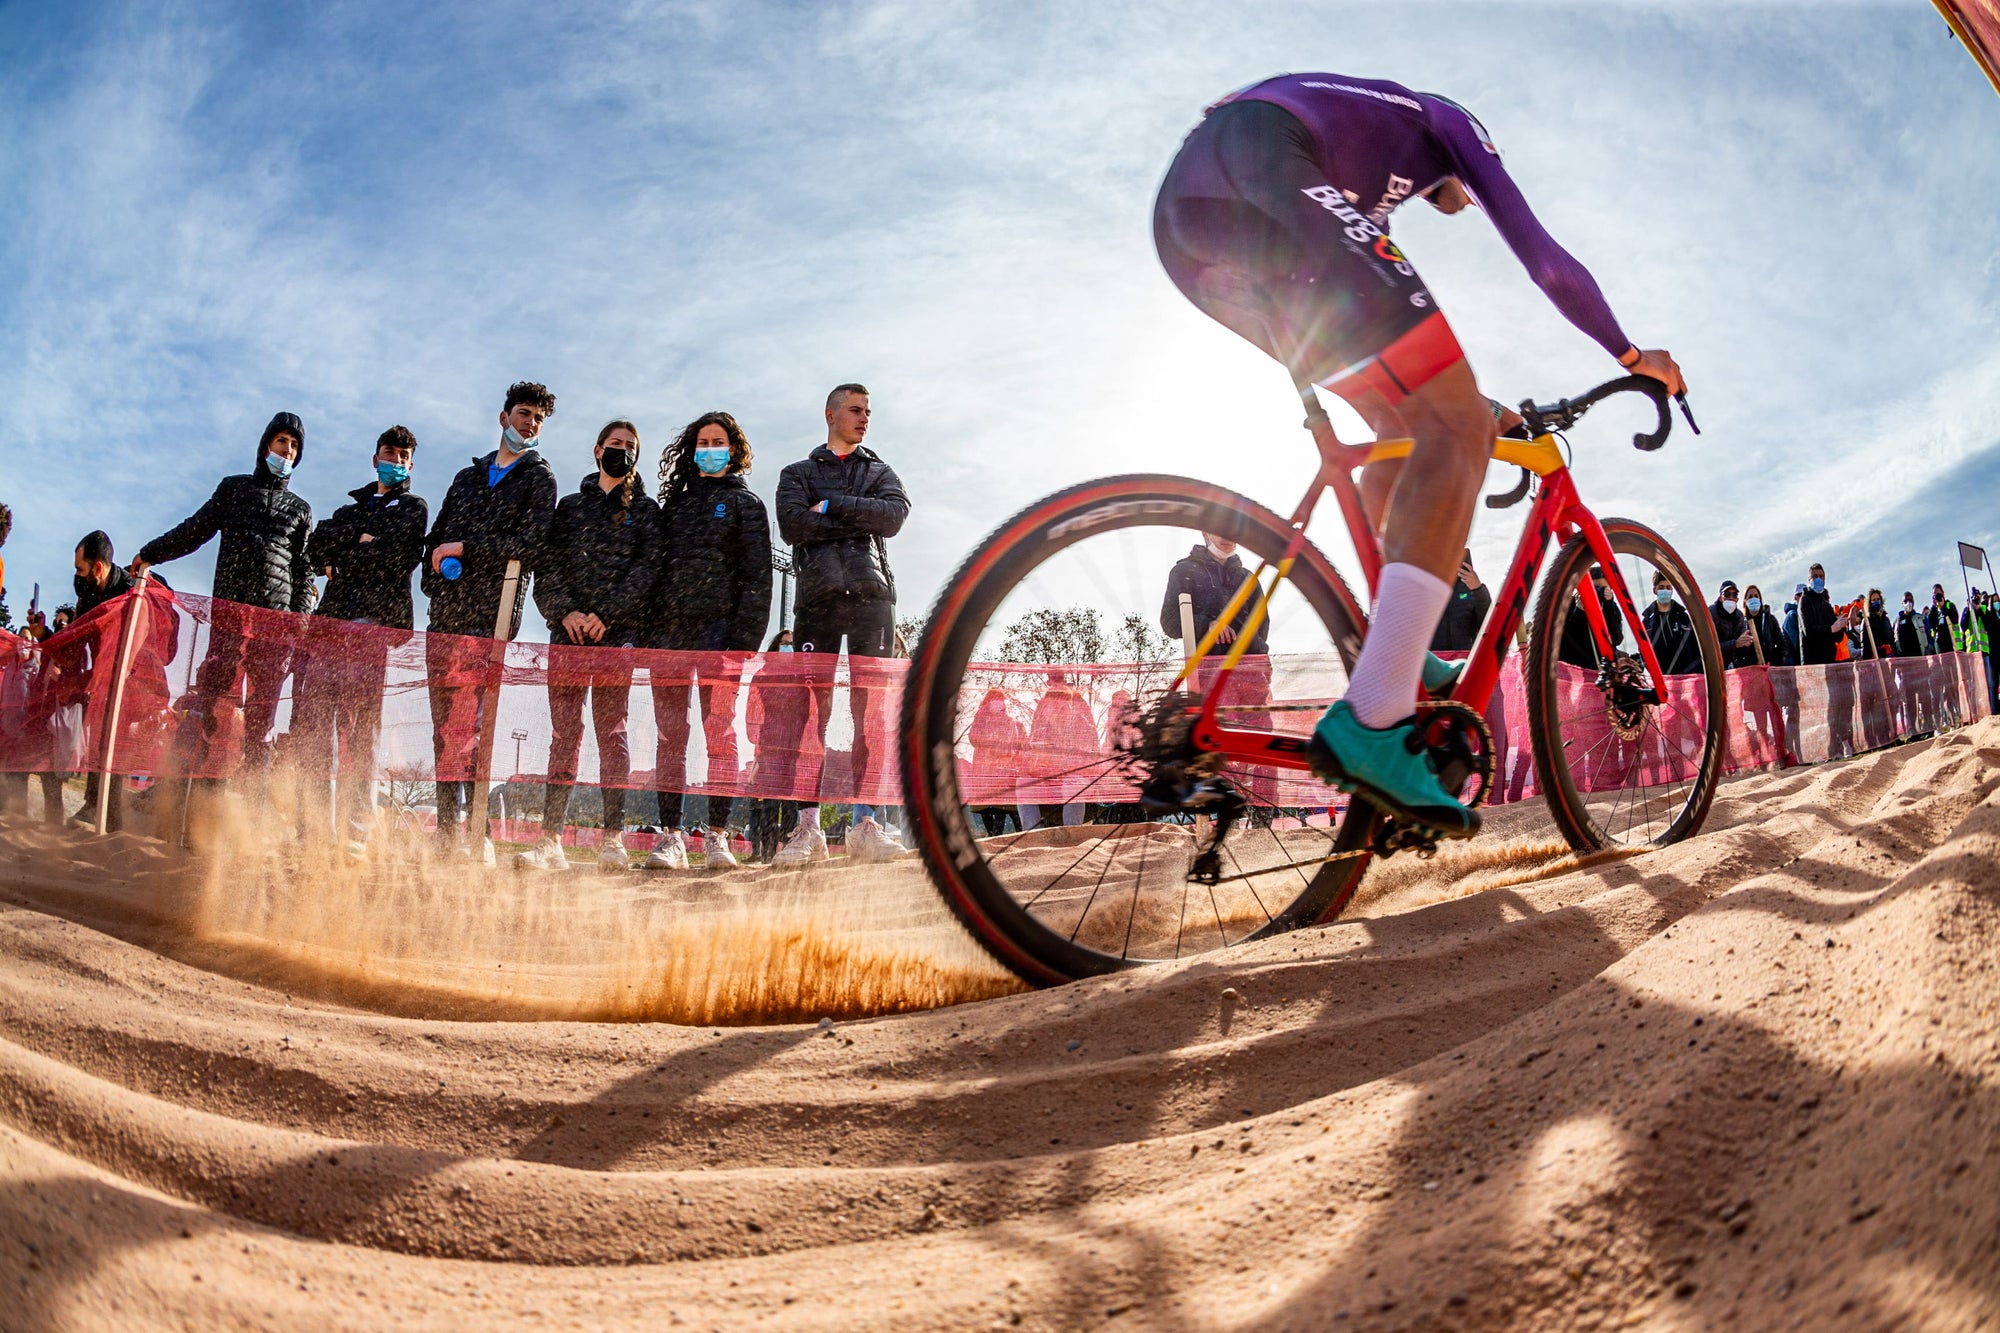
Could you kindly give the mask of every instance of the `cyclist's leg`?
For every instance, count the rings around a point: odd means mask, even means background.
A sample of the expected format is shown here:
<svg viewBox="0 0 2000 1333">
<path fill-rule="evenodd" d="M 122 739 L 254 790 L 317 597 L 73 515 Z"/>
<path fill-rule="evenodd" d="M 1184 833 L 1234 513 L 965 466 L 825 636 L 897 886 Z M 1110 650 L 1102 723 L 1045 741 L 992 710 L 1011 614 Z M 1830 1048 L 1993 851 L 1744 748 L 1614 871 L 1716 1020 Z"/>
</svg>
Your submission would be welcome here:
<svg viewBox="0 0 2000 1333">
<path fill-rule="evenodd" d="M 1425 761 L 1405 744 L 1430 640 L 1444 608 L 1491 443 L 1491 418 L 1453 335 L 1405 255 L 1325 179 L 1295 120 L 1277 108 L 1247 102 L 1221 109 L 1190 137 L 1163 185 L 1155 222 L 1161 256 L 1175 282 L 1203 310 L 1313 381 L 1367 403 L 1380 419 L 1391 408 L 1417 444 L 1387 503 L 1386 560 L 1371 628 L 1347 695 L 1320 723 L 1316 752 L 1326 769 L 1404 815 L 1460 835 L 1476 830 L 1478 818 L 1443 790 Z"/>
</svg>

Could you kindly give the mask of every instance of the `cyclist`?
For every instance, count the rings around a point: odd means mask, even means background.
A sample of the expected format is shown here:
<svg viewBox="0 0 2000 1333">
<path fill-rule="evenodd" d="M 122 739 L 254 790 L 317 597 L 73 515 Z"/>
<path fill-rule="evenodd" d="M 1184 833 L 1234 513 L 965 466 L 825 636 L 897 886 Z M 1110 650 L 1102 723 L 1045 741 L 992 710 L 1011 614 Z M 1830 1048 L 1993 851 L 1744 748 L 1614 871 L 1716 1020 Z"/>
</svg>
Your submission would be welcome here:
<svg viewBox="0 0 2000 1333">
<path fill-rule="evenodd" d="M 1479 817 L 1444 790 L 1412 732 L 1419 688 L 1448 688 L 1454 670 L 1426 652 L 1447 603 L 1498 424 L 1513 422 L 1482 395 L 1442 312 L 1387 230 L 1395 207 L 1419 196 L 1447 215 L 1478 204 L 1559 311 L 1628 369 L 1683 391 L 1681 372 L 1666 350 L 1642 350 L 1626 338 L 1590 274 L 1540 227 L 1480 122 L 1453 101 L 1384 81 L 1305 72 L 1268 79 L 1223 98 L 1187 137 L 1161 185 L 1154 217 L 1155 245 L 1171 279 L 1199 308 L 1286 365 L 1297 379 L 1319 385 L 1350 403 L 1378 436 L 1414 439 L 1409 460 L 1372 465 L 1363 476 L 1363 499 L 1382 536 L 1384 558 L 1369 632 L 1347 692 L 1317 724 L 1311 755 L 1322 776 L 1363 793 L 1392 812 L 1455 837 L 1475 833 Z"/>
</svg>

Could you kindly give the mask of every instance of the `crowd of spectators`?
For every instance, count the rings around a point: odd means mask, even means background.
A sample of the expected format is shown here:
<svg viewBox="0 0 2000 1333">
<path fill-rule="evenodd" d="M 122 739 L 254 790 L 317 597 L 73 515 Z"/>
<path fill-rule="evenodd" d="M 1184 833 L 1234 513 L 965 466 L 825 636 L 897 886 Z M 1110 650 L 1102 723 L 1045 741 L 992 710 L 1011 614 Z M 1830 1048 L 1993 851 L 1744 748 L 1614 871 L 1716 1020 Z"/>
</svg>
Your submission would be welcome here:
<svg viewBox="0 0 2000 1333">
<path fill-rule="evenodd" d="M 690 692 L 703 720 L 711 767 L 734 762 L 734 681 L 655 682 L 658 829 L 650 849 L 624 839 L 631 672 L 599 653 L 628 647 L 752 655 L 760 649 L 821 655 L 807 689 L 753 693 L 752 732 L 778 753 L 795 753 L 812 713 L 823 748 L 832 707 L 835 657 L 884 657 L 895 651 L 895 583 L 886 545 L 903 526 L 910 504 L 895 471 L 863 443 L 870 421 L 869 391 L 857 382 L 839 385 L 826 397 L 826 442 L 780 473 L 777 522 L 797 571 L 796 623 L 768 641 L 774 566 L 769 513 L 746 482 L 754 454 L 739 424 L 725 411 L 697 417 L 660 452 L 655 493 L 640 484 L 640 429 L 620 418 L 598 431 L 590 470 L 566 496 L 536 442 L 557 401 L 543 384 L 521 381 L 508 388 L 498 414 L 498 445 L 455 473 L 436 512 L 412 487 L 419 442 L 401 425 L 375 439 L 371 479 L 349 492 L 350 501 L 318 523 L 290 482 L 305 458 L 305 423 L 282 411 L 261 432 L 249 472 L 224 477 L 205 503 L 119 568 L 109 536 L 93 531 L 75 549 L 77 602 L 49 626 L 35 607 L 25 630 L 37 642 L 134 585 L 219 536 L 209 647 L 180 703 L 163 773 L 204 773 L 225 730 L 240 754 L 233 779 L 260 794 L 269 780 L 273 723 L 288 679 L 293 690 L 288 754 L 300 775 L 301 827 L 333 829 L 360 856 L 372 827 L 373 764 L 391 650 L 416 628 L 412 576 L 430 603 L 425 644 L 439 841 L 455 855 L 492 861 L 492 841 L 477 845 L 468 825 L 493 642 L 516 636 L 530 590 L 552 633 L 547 690 L 552 734 L 540 840 L 517 859 L 538 869 L 566 867 L 564 841 L 588 708 L 598 747 L 604 830 L 596 865 L 623 871 L 641 849 L 648 867 L 688 868 L 691 834 L 711 867 L 735 864 L 733 835 L 781 865 L 828 858 L 818 805 L 687 796 Z M 33 676 L 51 732 L 60 734 L 110 647 L 92 637 L 59 653 L 44 653 Z M 133 716 L 165 715 L 165 666 L 178 646 L 178 616 L 154 623 L 130 680 L 158 678 L 159 707 L 133 708 Z M 870 806 L 858 805 L 845 835 L 848 853 L 878 859 L 904 850 Z M 187 797 L 214 783 L 158 783 L 153 829 L 182 829 Z M 853 776 L 866 773 L 870 689 L 848 689 L 856 737 Z M 81 764 L 72 751 L 43 757 L 44 807 L 59 816 L 62 773 Z M 314 614 L 307 632 L 271 633 L 264 611 Z M 0 810 L 26 792 L 25 772 L 0 783 Z M 0 505 L 0 546 L 12 516 Z"/>
<path fill-rule="evenodd" d="M 319 523 L 289 482 L 305 457 L 305 423 L 282 411 L 261 432 L 250 472 L 224 477 L 204 504 L 119 567 L 109 535 L 92 531 L 75 546 L 75 602 L 26 615 L 25 636 L 43 642 L 79 618 L 219 536 L 209 649 L 172 714 L 164 669 L 178 650 L 178 616 L 159 621 L 136 651 L 129 685 L 147 700 L 132 716 L 177 718 L 164 772 L 206 772 L 226 719 L 241 714 L 236 780 L 267 781 L 273 723 L 288 679 L 292 689 L 291 756 L 298 771 L 301 828 L 333 828 L 359 856 L 373 825 L 373 765 L 391 651 L 415 629 L 414 575 L 429 600 L 425 646 L 439 841 L 455 855 L 492 860 L 491 841 L 475 846 L 469 824 L 494 642 L 516 636 L 530 591 L 551 632 L 546 689 L 551 737 L 539 841 L 517 858 L 532 868 L 562 869 L 587 708 L 598 754 L 603 828 L 597 866 L 688 868 L 692 837 L 710 867 L 736 865 L 731 839 L 746 839 L 752 856 L 795 865 L 829 857 L 824 824 L 844 830 L 848 853 L 881 858 L 903 850 L 869 804 L 823 814 L 817 803 L 706 797 L 687 781 L 692 702 L 712 769 L 735 771 L 739 670 L 654 680 L 656 827 L 650 847 L 626 841 L 631 670 L 603 651 L 640 648 L 711 654 L 785 654 L 816 655 L 798 690 L 749 690 L 745 723 L 763 764 L 794 765 L 811 720 L 823 754 L 836 691 L 831 659 L 900 656 L 888 541 L 902 529 L 910 503 L 893 469 L 863 443 L 871 417 L 866 387 L 842 383 L 825 400 L 826 441 L 783 468 L 776 488 L 777 534 L 790 546 L 797 583 L 795 623 L 768 637 L 774 574 L 771 515 L 746 482 L 754 451 L 736 419 L 720 410 L 697 417 L 660 450 L 652 493 L 640 483 L 641 431 L 621 417 L 598 430 L 590 469 L 567 494 L 536 444 L 557 400 L 543 384 L 514 383 L 499 406 L 497 446 L 455 472 L 436 511 L 412 487 L 419 442 L 400 424 L 376 437 L 370 478 Z M 1756 586 L 1725 579 L 1705 611 L 1687 607 L 1667 574 L 1657 573 L 1637 619 L 1666 674 L 1700 670 L 1698 616 L 1706 613 L 1729 671 L 1971 651 L 1984 657 L 1990 706 L 2000 711 L 2000 599 L 1977 590 L 1961 610 L 1936 583 L 1923 605 L 1907 590 L 1894 611 L 1879 588 L 1842 602 L 1817 562 L 1779 608 Z M 1234 542 L 1208 532 L 1167 572 L 1159 625 L 1171 641 L 1206 634 L 1246 576 Z M 63 770 L 83 766 L 72 745 L 89 676 L 111 647 L 89 633 L 46 656 L 39 672 L 52 736 L 43 803 L 58 810 Z M 1069 700 L 1057 675 L 1027 728 L 989 696 L 971 726 L 981 756 L 1027 755 Z M 1468 652 L 1493 603 L 1467 549 L 1431 647 L 1439 654 Z M 875 694 L 860 671 L 850 683 L 853 778 L 868 772 Z M 982 808 L 989 831 L 1077 820 L 1072 804 Z M 1585 616 L 1565 617 L 1559 660 L 1586 669 L 1600 664 Z M 1627 626 L 1599 569 L 1589 580 L 1614 650 L 1625 651 Z M 169 783 L 155 802 L 154 827 L 180 828 L 192 783 Z M 258 632 L 259 611 L 313 612 L 308 632 Z M 26 792 L 26 773 L 0 775 L 0 810 Z M 800 790 L 801 773 L 771 771 L 767 789 Z M 1247 605 L 1217 639 L 1231 645 L 1252 614 Z M 107 795 L 112 826 L 122 820 L 122 781 Z M 1260 621 L 1247 651 L 1263 655 L 1267 626 Z M 13 516 L 0 504 L 0 548 Z"/>
</svg>

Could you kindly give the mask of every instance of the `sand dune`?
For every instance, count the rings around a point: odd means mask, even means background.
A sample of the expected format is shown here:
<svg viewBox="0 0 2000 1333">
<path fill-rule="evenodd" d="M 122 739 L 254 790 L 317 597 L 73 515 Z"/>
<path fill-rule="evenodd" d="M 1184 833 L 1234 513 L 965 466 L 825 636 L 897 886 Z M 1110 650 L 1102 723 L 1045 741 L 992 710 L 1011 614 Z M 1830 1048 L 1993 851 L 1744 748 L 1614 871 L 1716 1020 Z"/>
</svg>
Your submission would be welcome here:
<svg viewBox="0 0 2000 1333">
<path fill-rule="evenodd" d="M 1580 865 L 1558 853 L 1536 807 L 1496 812 L 1493 837 L 1372 873 L 1351 916 L 1331 927 L 1053 991 L 1024 993 L 956 931 L 913 864 L 702 880 L 334 868 L 291 850 L 183 863 L 136 837 L 94 841 L 0 825 L 0 1328 L 1029 1327 L 1240 1328 L 1980 1328 L 2000 1319 L 2000 721 L 1920 746 L 1726 784 L 1702 836 L 1661 853 Z"/>
</svg>

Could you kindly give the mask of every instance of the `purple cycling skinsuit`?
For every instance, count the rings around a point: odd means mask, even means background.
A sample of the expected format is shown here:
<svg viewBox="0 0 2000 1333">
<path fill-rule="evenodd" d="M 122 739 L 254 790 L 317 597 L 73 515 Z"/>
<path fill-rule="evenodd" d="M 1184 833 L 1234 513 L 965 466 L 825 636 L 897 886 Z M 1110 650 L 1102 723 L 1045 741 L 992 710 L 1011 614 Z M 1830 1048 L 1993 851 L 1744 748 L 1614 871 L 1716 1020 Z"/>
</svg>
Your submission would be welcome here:
<svg viewBox="0 0 2000 1333">
<path fill-rule="evenodd" d="M 1414 268 L 1386 233 L 1395 207 L 1454 176 L 1486 213 L 1538 286 L 1576 327 L 1618 358 L 1630 345 L 1592 277 L 1538 223 L 1480 123 L 1453 101 L 1391 82 L 1303 72 L 1265 80 L 1221 99 L 1185 140 L 1160 189 L 1154 219 L 1157 252 L 1173 281 L 1197 306 L 1292 369 L 1335 393 L 1366 386 L 1392 405 L 1464 357 L 1455 337 Z"/>
</svg>

